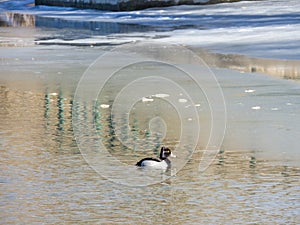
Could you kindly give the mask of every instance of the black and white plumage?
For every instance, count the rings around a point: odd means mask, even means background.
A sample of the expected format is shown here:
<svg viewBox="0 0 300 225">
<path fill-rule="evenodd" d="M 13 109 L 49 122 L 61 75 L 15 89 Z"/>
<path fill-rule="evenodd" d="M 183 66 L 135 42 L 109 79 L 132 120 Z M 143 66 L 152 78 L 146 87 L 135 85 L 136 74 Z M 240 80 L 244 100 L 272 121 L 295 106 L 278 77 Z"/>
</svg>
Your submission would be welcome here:
<svg viewBox="0 0 300 225">
<path fill-rule="evenodd" d="M 162 147 L 160 152 L 160 156 L 159 159 L 155 158 L 145 158 L 136 163 L 136 166 L 143 167 L 148 167 L 160 169 L 166 169 L 171 166 L 171 161 L 167 158 L 170 157 L 176 157 L 176 156 L 172 154 L 171 150 L 168 148 Z"/>
</svg>

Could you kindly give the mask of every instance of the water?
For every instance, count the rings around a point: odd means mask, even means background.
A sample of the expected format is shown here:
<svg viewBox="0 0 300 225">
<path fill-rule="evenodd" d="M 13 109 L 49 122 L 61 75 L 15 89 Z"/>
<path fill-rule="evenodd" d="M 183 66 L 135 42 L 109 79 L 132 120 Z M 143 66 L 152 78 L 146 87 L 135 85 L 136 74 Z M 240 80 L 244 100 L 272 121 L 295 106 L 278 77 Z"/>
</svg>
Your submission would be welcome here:
<svg viewBox="0 0 300 225">
<path fill-rule="evenodd" d="M 34 90 L 30 91 L 22 91 L 2 86 L 1 91 L 1 194 L 1 220 L 3 224 L 62 223 L 123 223 L 134 224 L 150 222 L 154 224 L 183 224 L 187 221 L 192 224 L 205 223 L 255 223 L 273 224 L 278 223 L 298 224 L 299 218 L 299 167 L 282 165 L 274 165 L 275 160 L 261 160 L 250 157 L 255 155 L 248 151 L 225 149 L 225 152 L 220 152 L 211 167 L 203 173 L 199 173 L 198 168 L 200 153 L 196 153 L 184 168 L 175 176 L 164 182 L 142 188 L 127 187 L 113 183 L 97 174 L 86 162 L 80 153 L 73 137 L 71 121 L 71 113 L 70 98 L 63 99 L 55 95 L 50 95 L 49 100 L 45 99 L 45 93 Z M 124 149 L 116 147 L 115 151 L 121 155 Z M 134 162 L 133 157 L 127 157 L 128 162 Z M 63 113 L 58 109 L 63 103 Z"/>
<path fill-rule="evenodd" d="M 95 135 L 86 137 L 86 141 L 102 140 L 109 153 L 124 164 L 135 170 L 134 164 L 143 156 L 156 156 L 162 143 L 175 150 L 178 145 L 180 118 L 174 109 L 165 100 L 169 98 L 150 96 L 154 101 L 140 101 L 131 107 L 129 122 L 131 129 L 126 140 L 129 147 L 123 146 L 117 133 L 127 134 L 126 125 L 115 127 L 126 120 L 125 116 L 111 117 L 112 107 L 107 108 L 106 104 L 111 106 L 117 93 L 129 89 L 122 89 L 132 77 L 122 77 L 122 70 L 115 74 L 107 84 L 95 105 L 74 101 L 75 90 L 82 75 L 95 59 L 112 48 L 111 45 L 96 46 L 84 45 L 36 45 L 35 41 L 42 37 L 72 35 L 74 29 L 42 29 L 31 26 L 24 27 L 1 27 L 0 118 L 0 148 L 1 168 L 0 172 L 1 224 L 59 224 L 63 223 L 124 224 L 298 224 L 300 220 L 300 161 L 299 154 L 300 116 L 300 88 L 298 80 L 284 80 L 256 73 L 243 73 L 228 69 L 212 68 L 223 91 L 227 112 L 227 125 L 224 140 L 218 153 L 206 171 L 199 172 L 199 165 L 208 136 L 206 132 L 211 126 L 209 122 L 210 114 L 205 96 L 182 74 L 172 77 L 190 92 L 200 96 L 196 106 L 200 113 L 201 129 L 201 138 L 192 156 L 183 154 L 188 160 L 178 157 L 172 160 L 174 166 L 173 171 L 153 173 L 164 178 L 151 185 L 141 187 L 124 185 L 112 179 L 120 177 L 119 168 L 111 168 L 109 180 L 103 170 L 96 172 L 86 161 L 75 139 L 72 120 L 76 115 L 79 120 L 78 130 L 83 130 L 94 121 Z M 149 73 L 157 68 L 147 64 L 142 66 L 141 75 Z M 184 93 L 175 92 L 180 104 L 186 104 Z M 133 179 L 135 175 L 128 170 L 121 181 Z M 136 170 L 142 179 L 148 171 Z M 145 88 L 136 88 L 134 93 L 141 93 Z M 140 67 L 127 67 L 131 72 Z M 164 90 L 160 89 L 155 94 L 165 94 Z M 177 59 L 183 62 L 182 55 L 178 54 Z M 107 65 L 104 69 L 114 66 L 115 62 Z M 181 170 L 174 170 L 186 162 Z M 90 142 L 92 150 L 94 142 Z"/>
<path fill-rule="evenodd" d="M 60 223 L 120 223 L 137 224 L 141 223 L 164 224 L 183 224 L 187 221 L 191 224 L 208 223 L 227 224 L 244 222 L 249 223 L 280 224 L 280 223 L 297 224 L 299 220 L 299 134 L 298 122 L 299 102 L 299 84 L 289 81 L 280 80 L 257 74 L 244 74 L 229 70 L 215 70 L 223 89 L 228 108 L 228 127 L 222 149 L 208 169 L 203 173 L 198 171 L 201 149 L 197 148 L 192 158 L 176 175 L 156 184 L 140 188 L 121 185 L 106 179 L 91 168 L 83 158 L 74 139 L 72 124 L 72 100 L 74 91 L 82 72 L 88 65 L 103 49 L 76 47 L 38 47 L 31 48 L 2 48 L 2 56 L 1 91 L 1 222 L 5 224 Z M 156 155 L 155 151 L 151 152 L 151 148 L 157 141 L 149 139 L 147 144 L 151 147 L 139 152 L 134 152 L 129 149 L 124 154 L 124 149 L 109 131 L 109 121 L 101 124 L 107 124 L 103 136 L 116 157 L 129 165 L 133 165 L 140 158 L 145 155 Z M 171 140 L 167 144 L 173 148 L 177 144 Z M 259 105 L 261 109 L 251 109 Z"/>
</svg>

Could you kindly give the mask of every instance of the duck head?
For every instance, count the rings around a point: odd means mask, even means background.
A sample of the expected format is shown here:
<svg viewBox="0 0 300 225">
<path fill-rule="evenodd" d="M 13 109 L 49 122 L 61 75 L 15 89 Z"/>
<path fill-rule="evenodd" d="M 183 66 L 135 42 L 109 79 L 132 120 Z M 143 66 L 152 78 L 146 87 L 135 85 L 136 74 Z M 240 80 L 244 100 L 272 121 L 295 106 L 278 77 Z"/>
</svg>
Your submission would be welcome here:
<svg viewBox="0 0 300 225">
<path fill-rule="evenodd" d="M 173 154 L 172 154 L 171 150 L 168 148 L 162 147 L 161 150 L 160 155 L 160 159 L 163 160 L 167 159 L 169 157 L 177 157 Z"/>
</svg>

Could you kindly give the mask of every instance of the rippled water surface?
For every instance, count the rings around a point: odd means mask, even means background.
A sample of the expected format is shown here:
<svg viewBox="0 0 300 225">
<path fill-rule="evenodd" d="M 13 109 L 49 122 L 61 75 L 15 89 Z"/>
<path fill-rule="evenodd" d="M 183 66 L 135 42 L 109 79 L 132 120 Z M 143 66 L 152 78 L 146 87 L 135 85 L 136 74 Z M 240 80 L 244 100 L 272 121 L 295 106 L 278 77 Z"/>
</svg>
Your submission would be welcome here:
<svg viewBox="0 0 300 225">
<path fill-rule="evenodd" d="M 300 179 L 299 161 L 300 87 L 298 82 L 277 79 L 254 73 L 245 74 L 230 70 L 213 69 L 223 90 L 227 109 L 227 128 L 222 147 L 210 167 L 202 173 L 197 170 L 202 154 L 203 146 L 201 142 L 185 166 L 174 175 L 160 182 L 144 187 L 132 187 L 113 182 L 95 171 L 85 160 L 75 141 L 72 124 L 74 104 L 73 98 L 78 81 L 85 70 L 106 48 L 50 46 L 18 47 L 1 47 L 0 98 L 1 109 L 0 114 L 1 182 L 1 224 L 59 224 L 63 223 L 120 224 L 260 224 L 297 224 L 300 220 Z M 156 116 L 149 108 L 153 102 L 139 102 L 134 106 L 129 120 L 133 139 L 126 140 L 134 146 L 136 139 L 146 140 L 139 151 L 122 146 L 115 134 L 113 121 L 122 122 L 122 118 L 111 118 L 110 109 L 104 105 L 111 103 L 110 94 L 104 95 L 105 102 L 99 102 L 95 112 L 91 113 L 91 106 L 80 102 L 75 111 L 83 115 L 79 129 L 85 127 L 87 122 L 92 118 L 98 135 L 112 155 L 127 165 L 134 165 L 137 160 L 144 156 L 154 156 L 158 154 L 159 147 L 162 143 L 174 149 L 178 142 L 178 133 L 176 129 L 179 125 L 175 112 L 162 102 L 157 109 L 162 113 L 158 115 L 175 128 L 166 130 L 159 119 L 153 121 L 149 128 L 147 115 Z M 120 89 L 120 79 L 107 85 L 107 94 Z M 160 131 L 154 136 L 148 136 L 151 130 Z M 203 108 L 203 121 L 208 116 Z M 182 86 L 190 85 L 183 79 Z M 118 176 L 117 169 L 110 173 Z M 174 164 L 181 159 L 175 158 Z M 202 101 L 200 107 L 206 107 Z M 164 131 L 167 134 L 163 140 Z"/>
</svg>

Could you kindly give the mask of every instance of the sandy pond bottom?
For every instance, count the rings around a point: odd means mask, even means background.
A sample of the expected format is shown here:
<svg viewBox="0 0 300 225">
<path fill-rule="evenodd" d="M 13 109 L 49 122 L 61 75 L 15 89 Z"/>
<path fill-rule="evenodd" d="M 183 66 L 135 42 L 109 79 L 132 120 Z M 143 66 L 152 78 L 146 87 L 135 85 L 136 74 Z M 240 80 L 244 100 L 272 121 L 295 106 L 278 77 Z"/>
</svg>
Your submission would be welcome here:
<svg viewBox="0 0 300 225">
<path fill-rule="evenodd" d="M 141 187 L 130 187 L 113 182 L 93 170 L 84 159 L 74 139 L 72 121 L 73 96 L 79 80 L 86 69 L 95 59 L 105 51 L 105 47 L 45 46 L 29 46 L 27 47 L 1 47 L 0 99 L 1 107 L 0 115 L 1 145 L 1 223 L 6 224 L 34 223 L 57 224 L 62 223 L 123 224 L 231 224 L 236 223 L 257 224 L 295 224 L 299 223 L 300 175 L 300 144 L 299 140 L 300 132 L 300 86 L 298 82 L 285 80 L 255 73 L 242 73 L 232 70 L 212 68 L 223 91 L 227 110 L 227 125 L 224 141 L 219 152 L 208 169 L 203 172 L 197 171 L 201 156 L 201 143 L 185 166 L 173 176 L 168 179 L 149 186 Z M 145 136 L 144 150 L 136 152 L 122 146 L 113 132 L 113 123 L 110 119 L 109 109 L 102 105 L 100 112 L 101 117 L 94 116 L 96 127 L 105 145 L 113 155 L 129 165 L 133 165 L 143 155 L 152 156 L 157 153 L 157 147 L 153 150 L 154 145 L 164 143 L 175 149 L 177 132 L 171 133 L 165 140 L 150 138 L 142 127 L 148 127 L 138 120 L 144 117 L 136 112 L 131 116 L 136 139 Z M 90 112 L 88 106 L 80 105 L 78 109 L 81 113 Z M 111 82 L 108 90 L 115 90 L 118 84 Z M 82 127 L 90 120 L 88 116 L 82 119 Z M 144 101 L 144 105 L 152 105 L 151 101 Z"/>
</svg>

